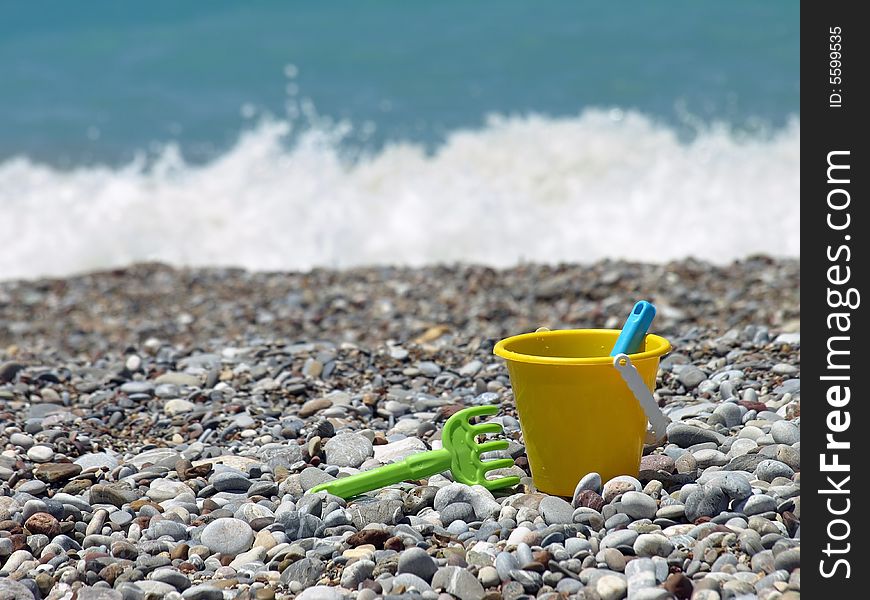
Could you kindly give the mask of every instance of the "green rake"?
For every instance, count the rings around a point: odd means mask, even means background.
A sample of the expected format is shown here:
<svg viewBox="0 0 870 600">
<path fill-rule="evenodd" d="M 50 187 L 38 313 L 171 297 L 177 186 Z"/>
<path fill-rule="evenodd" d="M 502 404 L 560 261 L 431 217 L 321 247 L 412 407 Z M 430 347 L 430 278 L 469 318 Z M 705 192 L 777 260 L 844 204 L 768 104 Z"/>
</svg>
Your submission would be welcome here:
<svg viewBox="0 0 870 600">
<path fill-rule="evenodd" d="M 455 481 L 469 485 L 481 485 L 490 490 L 517 485 L 520 480 L 515 475 L 488 480 L 485 475 L 492 470 L 514 466 L 510 458 L 481 461 L 481 453 L 508 449 L 508 440 L 496 440 L 479 443 L 475 439 L 477 435 L 502 433 L 502 426 L 497 423 L 470 424 L 470 420 L 475 417 L 495 415 L 498 411 L 498 406 L 486 405 L 462 409 L 449 418 L 442 429 L 442 449 L 414 454 L 401 461 L 316 486 L 309 491 L 313 493 L 324 491 L 346 499 L 370 491 L 407 480 L 419 480 L 450 469 Z"/>
</svg>

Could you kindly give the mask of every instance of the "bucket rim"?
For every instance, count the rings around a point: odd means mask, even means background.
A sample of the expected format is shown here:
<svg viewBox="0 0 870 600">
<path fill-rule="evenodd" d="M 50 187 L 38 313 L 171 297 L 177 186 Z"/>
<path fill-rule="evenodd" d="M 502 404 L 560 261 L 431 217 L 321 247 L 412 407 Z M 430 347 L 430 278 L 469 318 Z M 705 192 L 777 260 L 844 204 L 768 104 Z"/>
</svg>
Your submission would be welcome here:
<svg viewBox="0 0 870 600">
<path fill-rule="evenodd" d="M 612 364 L 614 358 L 610 356 L 584 357 L 553 357 L 519 353 L 507 349 L 507 345 L 523 339 L 546 337 L 561 337 L 587 333 L 613 333 L 618 336 L 620 330 L 614 329 L 590 329 L 567 329 L 531 332 L 508 337 L 501 340 L 495 344 L 493 351 L 495 355 L 510 361 L 532 364 L 553 365 L 595 365 Z M 651 358 L 658 358 L 671 351 L 671 343 L 665 338 L 655 334 L 647 334 L 646 338 L 658 343 L 656 348 L 642 352 L 628 355 L 633 362 L 640 361 Z"/>
</svg>

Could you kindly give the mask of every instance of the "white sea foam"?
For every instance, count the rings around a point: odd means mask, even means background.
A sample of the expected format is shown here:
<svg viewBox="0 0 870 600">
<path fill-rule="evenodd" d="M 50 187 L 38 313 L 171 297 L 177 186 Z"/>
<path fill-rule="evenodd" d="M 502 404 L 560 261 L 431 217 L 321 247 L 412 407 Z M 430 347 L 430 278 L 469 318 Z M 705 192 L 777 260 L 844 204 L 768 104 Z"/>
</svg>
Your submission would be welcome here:
<svg viewBox="0 0 870 600">
<path fill-rule="evenodd" d="M 799 257 L 799 120 L 767 135 L 739 136 L 722 127 L 709 126 L 689 142 L 681 142 L 674 130 L 639 114 L 591 110 L 571 119 L 534 116 L 492 118 L 482 129 L 455 131 L 434 153 L 409 143 L 390 144 L 376 153 L 353 160 L 343 159 L 342 144 L 323 130 L 311 130 L 288 143 L 288 122 L 265 121 L 242 135 L 234 147 L 207 165 L 188 165 L 170 145 L 153 164 L 139 161 L 121 168 L 87 167 L 61 170 L 16 157 L 0 164 L 0 279 L 68 274 L 153 259 L 179 265 L 234 265 L 269 270 L 384 263 L 413 265 L 458 261 L 508 265 L 523 261 L 589 261 L 604 257 L 660 261 L 692 255 L 719 263 L 754 253 Z"/>
</svg>

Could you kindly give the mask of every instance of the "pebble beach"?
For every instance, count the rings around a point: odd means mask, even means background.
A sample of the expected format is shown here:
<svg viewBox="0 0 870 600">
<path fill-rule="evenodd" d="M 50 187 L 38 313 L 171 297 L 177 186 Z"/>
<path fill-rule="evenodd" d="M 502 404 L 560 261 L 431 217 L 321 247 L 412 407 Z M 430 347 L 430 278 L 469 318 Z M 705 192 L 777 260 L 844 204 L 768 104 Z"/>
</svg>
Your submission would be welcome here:
<svg viewBox="0 0 870 600">
<path fill-rule="evenodd" d="M 392 267 L 281 273 L 145 265 L 66 278 L 0 282 L 0 600 L 220 600 L 239 599 L 370 600 L 377 598 L 655 600 L 795 599 L 800 597 L 800 262 L 758 256 L 720 266 L 689 259 L 659 265 L 606 260 L 587 265 L 522 265 L 505 270 L 478 266 Z M 636 300 L 650 299 L 659 309 L 652 331 L 668 338 L 674 349 L 660 363 L 655 398 L 672 421 L 666 441 L 645 447 L 639 474 L 604 481 L 594 472 L 581 478 L 572 497 L 551 496 L 535 490 L 506 367 L 491 351 L 498 339 L 540 328 L 618 328 Z M 447 473 L 391 486 L 350 500 L 307 491 L 319 484 L 438 447 L 445 419 L 464 407 L 494 403 L 509 447 L 488 457 L 512 459 L 514 465 L 496 472 L 521 478 L 519 486 L 494 492 L 453 482 Z"/>
</svg>

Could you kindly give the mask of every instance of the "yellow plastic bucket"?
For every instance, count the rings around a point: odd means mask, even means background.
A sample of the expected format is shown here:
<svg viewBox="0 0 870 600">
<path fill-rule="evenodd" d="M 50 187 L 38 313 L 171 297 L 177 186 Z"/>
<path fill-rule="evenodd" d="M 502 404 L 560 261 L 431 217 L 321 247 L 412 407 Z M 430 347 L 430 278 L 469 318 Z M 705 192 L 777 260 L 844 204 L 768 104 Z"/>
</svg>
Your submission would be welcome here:
<svg viewBox="0 0 870 600">
<path fill-rule="evenodd" d="M 605 482 L 618 475 L 637 475 L 647 428 L 647 418 L 641 406 L 615 367 L 609 354 L 619 334 L 619 330 L 579 329 L 534 332 L 506 338 L 495 345 L 494 354 L 506 359 L 533 479 L 538 490 L 552 495 L 571 496 L 578 481 L 588 472 L 598 472 Z M 631 361 L 650 390 L 654 391 L 659 359 L 670 350 L 670 343 L 663 337 L 647 334 L 640 352 L 630 355 Z"/>
</svg>

